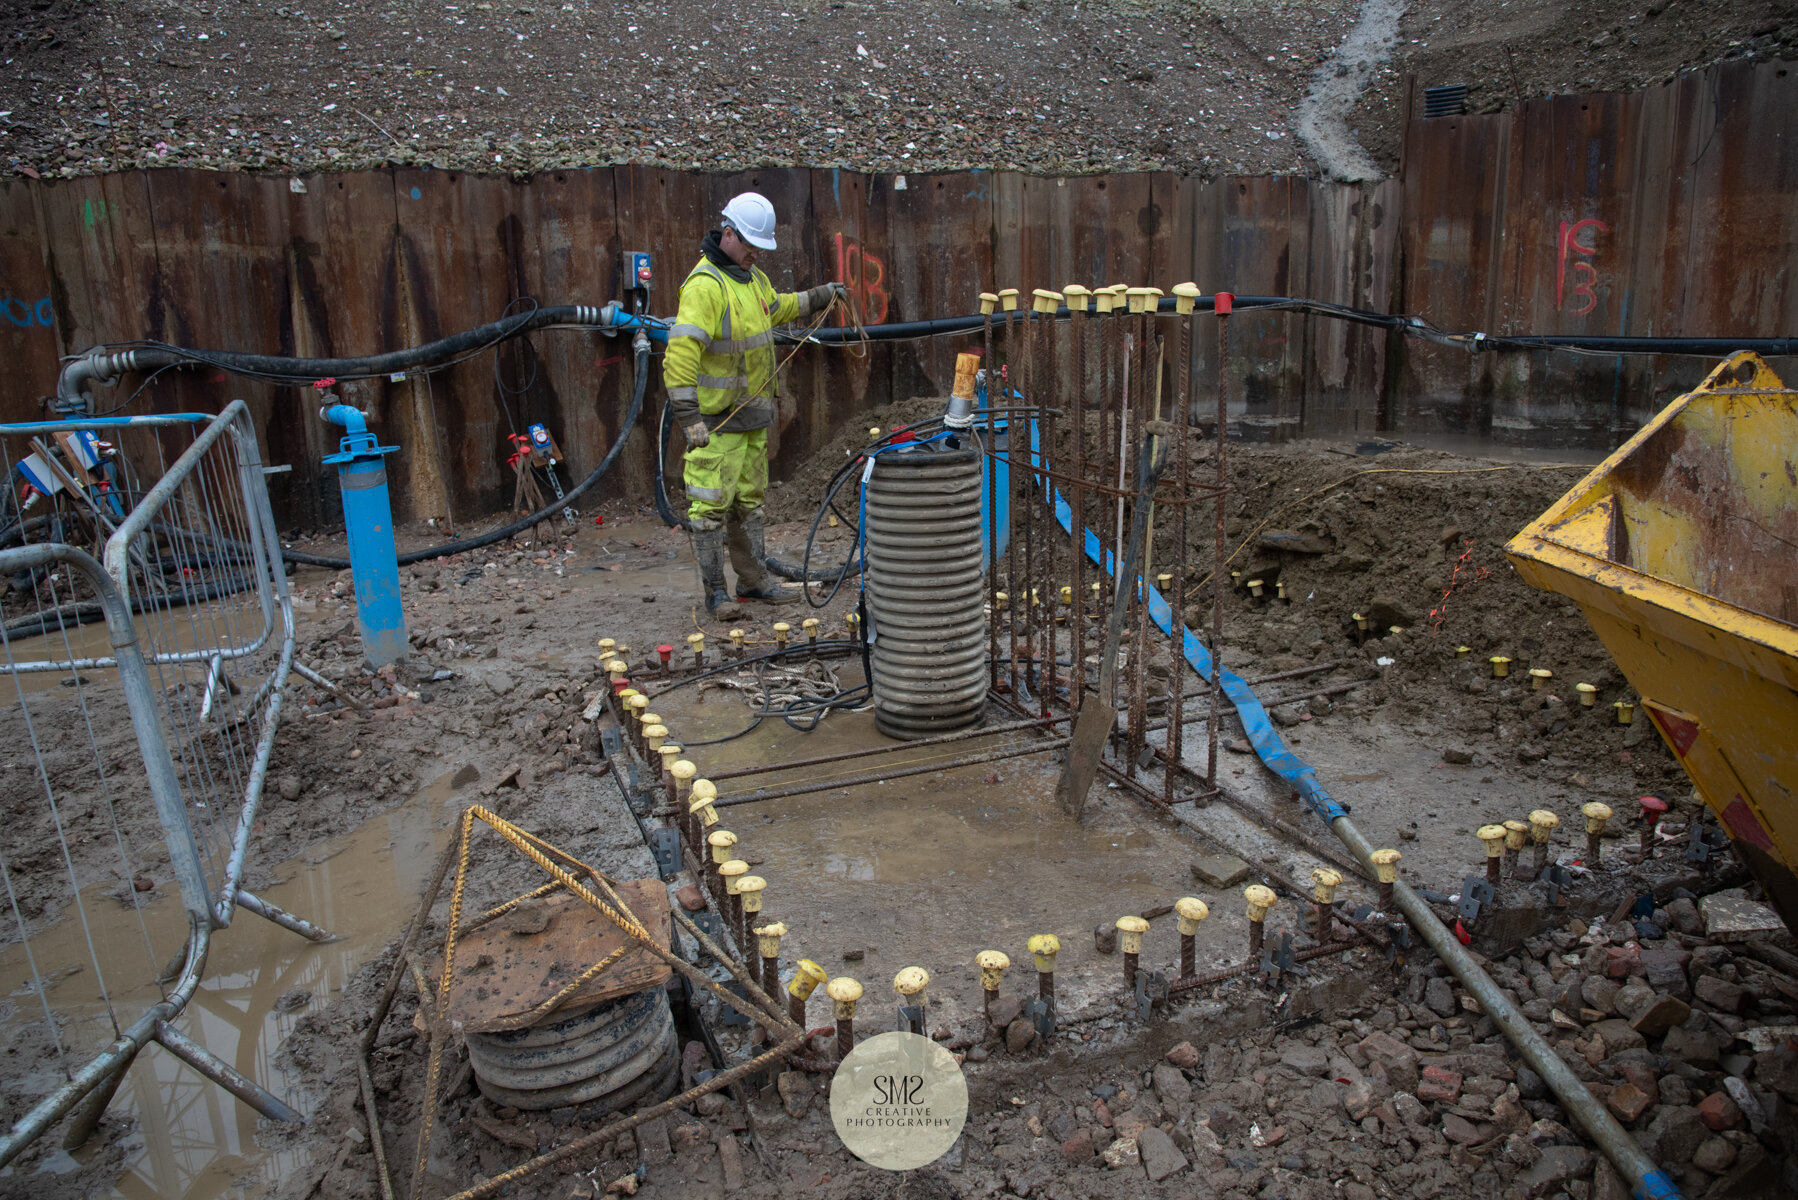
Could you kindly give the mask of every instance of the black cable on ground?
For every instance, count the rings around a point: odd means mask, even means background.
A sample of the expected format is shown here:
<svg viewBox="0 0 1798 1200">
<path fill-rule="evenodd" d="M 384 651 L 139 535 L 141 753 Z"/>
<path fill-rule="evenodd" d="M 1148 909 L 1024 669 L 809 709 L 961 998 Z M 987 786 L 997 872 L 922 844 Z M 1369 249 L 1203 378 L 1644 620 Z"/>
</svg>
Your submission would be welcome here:
<svg viewBox="0 0 1798 1200">
<path fill-rule="evenodd" d="M 595 469 L 560 498 L 534 513 L 487 533 L 400 555 L 397 562 L 402 566 L 484 547 L 496 543 L 552 518 L 600 480 L 615 463 L 639 417 L 649 377 L 649 345 L 646 339 L 638 345 L 636 356 L 636 375 L 631 402 L 610 449 Z M 349 559 L 315 555 L 284 548 L 281 553 L 286 562 L 342 569 L 351 566 Z"/>
</svg>

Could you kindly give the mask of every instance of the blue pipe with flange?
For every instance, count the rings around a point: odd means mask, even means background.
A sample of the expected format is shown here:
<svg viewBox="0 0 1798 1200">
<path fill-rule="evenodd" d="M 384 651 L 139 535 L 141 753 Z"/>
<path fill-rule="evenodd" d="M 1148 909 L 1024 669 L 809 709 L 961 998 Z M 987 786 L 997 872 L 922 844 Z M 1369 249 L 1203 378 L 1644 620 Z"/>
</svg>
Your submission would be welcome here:
<svg viewBox="0 0 1798 1200">
<path fill-rule="evenodd" d="M 398 661 L 407 651 L 407 635 L 400 599 L 397 555 L 384 457 L 400 447 L 382 446 L 368 429 L 364 413 L 349 405 L 338 403 L 321 407 L 320 417 L 345 429 L 339 452 L 320 461 L 337 466 L 361 637 L 366 663 L 373 669 Z"/>
</svg>

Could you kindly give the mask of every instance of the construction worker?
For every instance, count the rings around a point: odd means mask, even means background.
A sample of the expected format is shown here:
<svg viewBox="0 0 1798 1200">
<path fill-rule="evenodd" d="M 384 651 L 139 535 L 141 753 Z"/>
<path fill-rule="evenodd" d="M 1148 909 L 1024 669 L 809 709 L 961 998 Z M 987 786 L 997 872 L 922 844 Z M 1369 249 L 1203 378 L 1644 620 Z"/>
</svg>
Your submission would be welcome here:
<svg viewBox="0 0 1798 1200">
<path fill-rule="evenodd" d="M 767 430 L 773 419 L 777 363 L 771 328 L 811 315 L 847 293 L 842 283 L 823 284 L 800 293 L 777 293 L 768 276 L 754 265 L 759 251 L 776 249 L 773 204 L 759 193 L 747 192 L 732 198 L 722 210 L 722 227 L 708 232 L 701 244 L 702 256 L 681 286 L 678 314 L 668 342 L 663 375 L 671 407 L 688 440 L 683 478 L 689 500 L 688 521 L 702 577 L 706 608 L 715 617 L 727 621 L 743 616 L 737 598 L 786 603 L 796 598 L 780 587 L 765 566 L 763 497 L 767 484 Z M 729 553 L 737 576 L 736 600 L 726 584 L 724 558 L 728 532 Z"/>
</svg>

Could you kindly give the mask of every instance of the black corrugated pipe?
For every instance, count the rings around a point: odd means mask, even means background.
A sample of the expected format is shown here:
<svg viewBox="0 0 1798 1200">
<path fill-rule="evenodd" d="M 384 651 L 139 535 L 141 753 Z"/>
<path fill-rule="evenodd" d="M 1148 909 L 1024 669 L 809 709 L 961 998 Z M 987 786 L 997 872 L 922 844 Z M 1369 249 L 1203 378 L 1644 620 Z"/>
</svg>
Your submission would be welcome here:
<svg viewBox="0 0 1798 1200">
<path fill-rule="evenodd" d="M 476 549 L 501 541 L 553 517 L 601 479 L 614 464 L 639 417 L 649 376 L 650 341 L 640 329 L 635 340 L 635 379 L 631 402 L 610 449 L 592 472 L 561 497 L 541 510 L 502 527 L 474 537 L 457 540 L 398 556 L 399 565 L 406 565 Z M 350 567 L 349 559 L 315 555 L 282 548 L 283 560 L 294 563 L 342 569 Z"/>
</svg>

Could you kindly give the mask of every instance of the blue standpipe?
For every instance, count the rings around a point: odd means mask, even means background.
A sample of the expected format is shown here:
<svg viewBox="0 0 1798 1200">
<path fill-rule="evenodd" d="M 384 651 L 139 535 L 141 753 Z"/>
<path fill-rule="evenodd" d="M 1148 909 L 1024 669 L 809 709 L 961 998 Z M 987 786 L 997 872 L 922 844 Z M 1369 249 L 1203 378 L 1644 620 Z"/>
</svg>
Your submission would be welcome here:
<svg viewBox="0 0 1798 1200">
<path fill-rule="evenodd" d="M 400 447 L 377 445 L 378 440 L 367 428 L 365 414 L 346 404 L 331 404 L 320 409 L 321 418 L 346 430 L 338 453 L 321 460 L 337 466 L 361 636 L 366 663 L 375 669 L 404 658 L 408 643 L 400 597 L 397 557 L 384 457 Z"/>
</svg>

